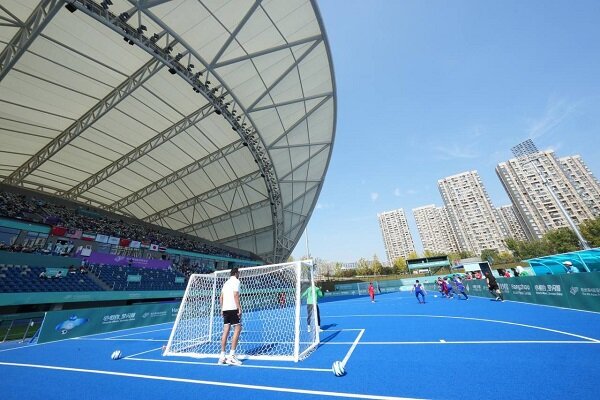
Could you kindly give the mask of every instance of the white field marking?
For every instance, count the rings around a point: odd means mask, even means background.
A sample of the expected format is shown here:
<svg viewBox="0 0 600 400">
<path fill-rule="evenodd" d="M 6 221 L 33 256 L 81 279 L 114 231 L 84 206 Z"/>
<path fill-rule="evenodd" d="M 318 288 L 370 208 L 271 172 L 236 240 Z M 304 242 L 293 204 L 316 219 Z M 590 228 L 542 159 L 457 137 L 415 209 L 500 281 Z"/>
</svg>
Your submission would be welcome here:
<svg viewBox="0 0 600 400">
<path fill-rule="evenodd" d="M 516 323 L 507 321 L 496 320 L 467 317 L 449 316 L 431 315 L 422 315 L 414 314 L 416 315 L 396 314 L 386 314 L 374 315 L 368 314 L 370 315 L 343 315 L 335 316 L 327 315 L 327 318 L 345 318 L 350 317 L 355 318 L 359 317 L 363 318 L 368 317 L 383 317 L 387 318 L 392 317 L 407 317 L 440 318 L 457 319 L 477 321 L 488 322 L 510 325 L 518 326 L 535 329 L 552 332 L 575 337 L 594 342 L 600 342 L 600 340 L 576 334 L 553 329 L 536 326 L 532 325 Z"/>
<path fill-rule="evenodd" d="M 0 362 L 0 365 L 9 366 L 34 368 L 75 372 L 87 373 L 103 375 L 117 376 L 164 381 L 178 382 L 195 384 L 256 390 L 274 392 L 291 393 L 333 397 L 354 398 L 378 400 L 423 400 L 413 398 L 397 397 L 361 394 L 338 392 L 332 392 L 312 390 L 257 385 L 253 385 L 236 383 L 230 383 L 192 379 L 139 374 L 110 371 L 52 366 L 48 365 L 24 364 L 20 363 Z"/>
<path fill-rule="evenodd" d="M 145 328 L 167 324 L 173 324 L 173 322 L 164 322 L 166 323 L 161 323 L 144 326 L 131 328 L 126 328 L 108 332 L 101 332 L 93 334 L 88 335 L 84 336 L 86 337 L 101 335 L 106 335 L 118 332 L 125 331 L 130 331 L 138 329 Z M 147 331 L 142 331 L 140 332 L 136 332 L 132 334 L 139 334 Z M 70 338 L 73 339 L 77 339 L 81 337 L 76 337 L 74 338 Z M 167 329 L 167 330 L 172 328 L 164 328 Z"/>
<path fill-rule="evenodd" d="M 583 312 L 585 313 L 600 314 L 600 312 L 587 310 L 583 310 L 563 307 L 550 305 L 531 303 L 519 301 L 511 300 L 504 300 L 504 302 L 508 302 L 528 305 L 537 306 L 548 307 L 560 309 L 570 311 Z M 473 295 L 469 295 L 469 297 L 473 297 L 479 299 L 486 299 L 491 300 L 491 298 L 487 297 L 477 296 Z"/>
<path fill-rule="evenodd" d="M 217 367 L 224 367 L 216 363 L 216 361 L 211 362 L 193 361 L 179 361 L 173 360 L 153 359 L 137 358 L 127 357 L 122 359 L 137 361 L 155 362 L 164 363 L 188 364 L 195 365 L 205 365 Z M 331 368 L 317 368 L 295 367 L 276 366 L 258 365 L 253 365 L 243 364 L 238 367 L 247 368 L 271 369 L 292 370 L 312 371 L 321 372 L 326 372 L 331 373 Z"/>
<path fill-rule="evenodd" d="M 491 340 L 475 341 L 447 341 L 441 340 L 439 341 L 409 341 L 403 342 L 399 341 L 381 342 L 361 342 L 360 345 L 434 345 L 465 344 L 575 344 L 598 345 L 600 342 L 596 341 L 574 340 L 557 341 L 555 340 L 515 340 L 495 341 Z M 328 345 L 339 344 L 350 344 L 349 342 L 347 343 L 328 343 Z"/>
<path fill-rule="evenodd" d="M 146 331 L 138 332 L 127 334 L 122 335 L 114 336 L 109 337 L 109 339 L 120 338 L 128 336 L 138 335 L 155 332 L 170 330 L 169 331 L 173 328 L 161 328 L 163 329 L 158 329 Z M 163 340 L 168 340 L 168 338 Z"/>
<path fill-rule="evenodd" d="M 162 349 L 162 347 L 158 347 L 160 348 L 155 348 L 141 352 L 134 354 L 133 354 L 129 356 L 123 357 L 123 359 L 130 359 L 139 355 L 145 354 L 151 352 Z"/>
<path fill-rule="evenodd" d="M 365 331 L 365 329 L 361 329 L 357 337 L 353 343 L 351 347 L 342 361 L 342 365 L 345 366 L 354 350 L 356 347 L 360 339 L 363 335 Z"/>
<path fill-rule="evenodd" d="M 141 338 L 137 339 L 133 338 L 96 338 L 78 337 L 80 338 L 75 338 L 72 340 L 91 341 L 128 341 L 149 342 L 165 342 L 166 344 L 167 340 L 165 339 L 145 339 Z"/>
</svg>

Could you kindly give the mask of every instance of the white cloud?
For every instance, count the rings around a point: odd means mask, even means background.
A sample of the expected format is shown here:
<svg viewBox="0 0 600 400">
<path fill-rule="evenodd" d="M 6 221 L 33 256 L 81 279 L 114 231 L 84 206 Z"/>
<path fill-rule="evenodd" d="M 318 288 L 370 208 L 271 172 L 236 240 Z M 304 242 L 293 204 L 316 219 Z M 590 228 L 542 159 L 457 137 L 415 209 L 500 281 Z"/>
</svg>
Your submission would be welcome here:
<svg viewBox="0 0 600 400">
<path fill-rule="evenodd" d="M 400 188 L 395 188 L 393 194 L 395 195 L 393 196 L 399 197 L 401 196 L 401 192 Z"/>
<path fill-rule="evenodd" d="M 569 103 L 563 99 L 550 98 L 547 102 L 545 111 L 543 116 L 536 119 L 532 119 L 528 121 L 528 138 L 533 139 L 540 138 L 557 127 L 571 115 L 578 108 L 579 104 L 575 103 Z"/>
<path fill-rule="evenodd" d="M 438 146 L 433 149 L 442 155 L 439 157 L 442 159 L 454 159 L 458 158 L 463 159 L 471 159 L 476 158 L 480 155 L 473 149 L 473 144 L 468 144 L 463 146 L 459 146 L 459 145 L 455 143 L 446 147 Z"/>
<path fill-rule="evenodd" d="M 376 192 L 372 192 L 370 195 L 370 197 L 373 202 L 377 201 L 377 200 L 379 197 L 379 193 Z"/>
</svg>

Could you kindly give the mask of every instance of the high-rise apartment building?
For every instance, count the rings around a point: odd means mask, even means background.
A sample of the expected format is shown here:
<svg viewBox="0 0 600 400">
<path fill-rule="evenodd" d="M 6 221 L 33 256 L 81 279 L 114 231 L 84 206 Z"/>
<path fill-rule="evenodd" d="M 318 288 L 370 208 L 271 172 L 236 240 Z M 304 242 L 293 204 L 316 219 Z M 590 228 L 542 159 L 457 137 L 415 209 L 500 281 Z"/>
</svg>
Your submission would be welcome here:
<svg viewBox="0 0 600 400">
<path fill-rule="evenodd" d="M 527 239 L 525 232 L 518 217 L 513 205 L 500 206 L 497 210 L 498 214 L 498 219 L 502 225 L 504 237 L 509 237 L 518 240 L 523 241 Z"/>
<path fill-rule="evenodd" d="M 500 251 L 506 251 L 507 249 L 503 241 L 504 234 L 498 219 L 498 214 L 493 206 L 477 171 L 469 171 L 438 180 L 438 186 L 457 240 L 459 249 L 463 251 L 469 251 L 479 256 L 484 249 L 494 249 Z"/>
<path fill-rule="evenodd" d="M 526 236 L 530 239 L 539 239 L 547 232 L 562 227 L 570 227 L 560 208 L 545 185 L 549 185 L 557 196 L 565 210 L 575 223 L 579 224 L 585 220 L 594 218 L 593 210 L 580 195 L 576 186 L 572 181 L 578 181 L 577 185 L 581 191 L 584 184 L 581 178 L 594 179 L 590 172 L 582 173 L 579 167 L 582 163 L 577 163 L 573 158 L 562 162 L 556 158 L 553 151 L 541 151 L 530 156 L 528 162 L 517 158 L 498 164 L 496 172 L 510 198 L 522 227 L 524 228 Z M 569 173 L 563 170 L 563 163 L 571 168 Z M 590 194 L 588 200 L 594 197 Z"/>
<path fill-rule="evenodd" d="M 424 250 L 428 250 L 436 253 L 451 254 L 459 251 L 455 236 L 449 220 L 448 213 L 445 207 L 437 207 L 434 205 L 426 205 L 428 206 L 419 207 L 412 210 L 416 221 L 416 223 Z"/>
<path fill-rule="evenodd" d="M 574 155 L 560 158 L 559 161 L 564 172 L 574 186 L 576 191 L 581 197 L 595 217 L 600 217 L 600 184 L 591 171 L 583 161 L 579 155 Z"/>
<path fill-rule="evenodd" d="M 403 209 L 399 209 L 378 214 L 379 223 L 383 238 L 388 262 L 391 264 L 400 257 L 407 259 L 409 254 L 416 251 L 405 214 Z"/>
</svg>

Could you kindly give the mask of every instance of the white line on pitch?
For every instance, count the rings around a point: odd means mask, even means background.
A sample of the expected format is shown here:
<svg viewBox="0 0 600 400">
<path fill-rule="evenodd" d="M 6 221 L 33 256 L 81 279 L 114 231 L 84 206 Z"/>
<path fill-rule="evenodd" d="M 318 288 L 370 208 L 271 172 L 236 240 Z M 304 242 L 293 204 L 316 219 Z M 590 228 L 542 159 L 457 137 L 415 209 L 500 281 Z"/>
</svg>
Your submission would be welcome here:
<svg viewBox="0 0 600 400">
<path fill-rule="evenodd" d="M 192 379 L 139 374 L 110 371 L 74 368 L 45 365 L 28 364 L 4 362 L 0 362 L 0 365 L 55 370 L 116 376 L 164 381 L 178 382 L 205 385 L 266 391 L 273 392 L 292 393 L 310 395 L 334 397 L 355 398 L 377 400 L 420 400 L 420 399 L 400 397 L 384 396 L 374 395 L 324 391 L 267 386 L 243 384 L 237 383 L 230 383 Z"/>
<path fill-rule="evenodd" d="M 159 350 L 163 347 L 158 347 L 160 348 L 155 348 L 141 352 L 134 354 L 130 355 L 132 356 L 127 356 L 122 359 L 130 359 L 136 356 L 144 354 L 158 350 Z"/>
<path fill-rule="evenodd" d="M 334 316 L 328 315 L 327 318 L 354 318 L 359 317 L 363 318 L 368 317 L 382 317 L 386 318 L 393 317 L 407 317 L 412 318 L 416 317 L 433 318 L 440 318 L 457 319 L 477 321 L 488 322 L 518 326 L 535 329 L 557 333 L 580 338 L 586 340 L 600 343 L 600 340 L 572 333 L 548 328 L 525 324 L 506 321 L 470 317 L 448 316 L 439 315 L 399 314 L 362 314 L 360 315 L 342 315 Z"/>
<path fill-rule="evenodd" d="M 350 357 L 357 345 L 360 339 L 363 335 L 365 331 L 365 329 L 361 329 L 357 337 L 353 343 L 351 347 L 344 358 L 341 364 L 345 366 Z"/>
<path fill-rule="evenodd" d="M 317 368 L 295 367 L 275 366 L 259 365 L 243 364 L 238 367 L 245 368 L 273 369 L 288 370 L 298 370 L 307 371 L 326 372 L 330 373 L 332 372 L 331 368 L 323 369 L 325 368 Z M 220 365 L 215 362 L 189 361 L 180 361 L 170 360 L 156 359 L 134 358 L 131 356 L 122 359 L 137 361 L 143 361 L 165 363 L 187 364 L 198 365 L 205 365 L 219 367 L 225 367 L 222 365 Z"/>
<path fill-rule="evenodd" d="M 567 340 L 560 341 L 544 340 L 517 340 L 495 341 L 491 340 L 485 341 L 482 341 L 405 341 L 392 341 L 370 342 L 361 342 L 357 344 L 361 346 L 364 345 L 427 345 L 456 344 L 589 344 L 600 344 L 600 342 L 581 340 L 575 340 L 571 341 Z M 344 346 L 353 344 L 353 342 L 328 342 L 324 343 L 321 343 L 320 346 L 338 345 L 344 345 Z"/>
<path fill-rule="evenodd" d="M 75 338 L 72 340 L 91 341 L 128 341 L 149 342 L 167 342 L 167 339 L 146 339 L 140 338 L 136 339 L 132 338 L 96 338 L 78 337 L 80 338 Z"/>
<path fill-rule="evenodd" d="M 110 337 L 111 339 L 124 337 L 129 336 L 144 334 L 154 332 L 170 330 L 171 332 L 172 328 L 163 328 L 161 329 L 152 330 L 146 331 L 138 332 L 127 334 L 115 336 Z"/>
</svg>

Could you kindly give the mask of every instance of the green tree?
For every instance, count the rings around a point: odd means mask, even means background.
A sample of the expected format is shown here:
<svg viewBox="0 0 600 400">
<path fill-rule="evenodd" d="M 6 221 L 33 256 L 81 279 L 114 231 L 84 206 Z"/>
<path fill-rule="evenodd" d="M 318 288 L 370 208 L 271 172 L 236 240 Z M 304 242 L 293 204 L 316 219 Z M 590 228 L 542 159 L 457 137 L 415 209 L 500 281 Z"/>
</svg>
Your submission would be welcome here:
<svg viewBox="0 0 600 400">
<path fill-rule="evenodd" d="M 426 249 L 425 251 L 424 249 L 423 257 L 428 258 L 428 257 L 432 257 L 436 255 L 436 253 L 430 250 Z"/>
<path fill-rule="evenodd" d="M 580 230 L 583 236 L 590 245 L 592 247 L 600 247 L 600 217 L 598 218 L 584 221 L 580 226 Z"/>
<path fill-rule="evenodd" d="M 381 275 L 383 266 L 381 262 L 378 259 L 377 255 L 376 254 L 373 256 L 373 260 L 371 264 L 371 268 L 374 275 Z"/>
<path fill-rule="evenodd" d="M 419 258 L 419 257 L 416 251 L 413 251 L 409 253 L 407 257 L 407 260 L 410 260 Z"/>
<path fill-rule="evenodd" d="M 356 274 L 359 275 L 371 275 L 372 273 L 371 269 L 367 260 L 363 258 L 360 258 L 357 263 Z"/>
<path fill-rule="evenodd" d="M 401 274 L 407 272 L 407 264 L 405 259 L 401 257 L 399 257 L 393 261 L 393 269 L 396 274 Z"/>
<path fill-rule="evenodd" d="M 546 242 L 549 254 L 555 254 L 576 251 L 580 249 L 579 242 L 575 233 L 571 229 L 564 227 L 547 232 L 542 239 Z"/>
<path fill-rule="evenodd" d="M 503 264 L 512 263 L 516 261 L 515 258 L 512 253 L 505 251 L 498 253 L 495 260 L 497 264 Z"/>
<path fill-rule="evenodd" d="M 480 256 L 482 261 L 487 261 L 491 263 L 489 264 L 493 264 L 497 262 L 498 254 L 498 250 L 496 249 L 483 249 Z"/>
</svg>

